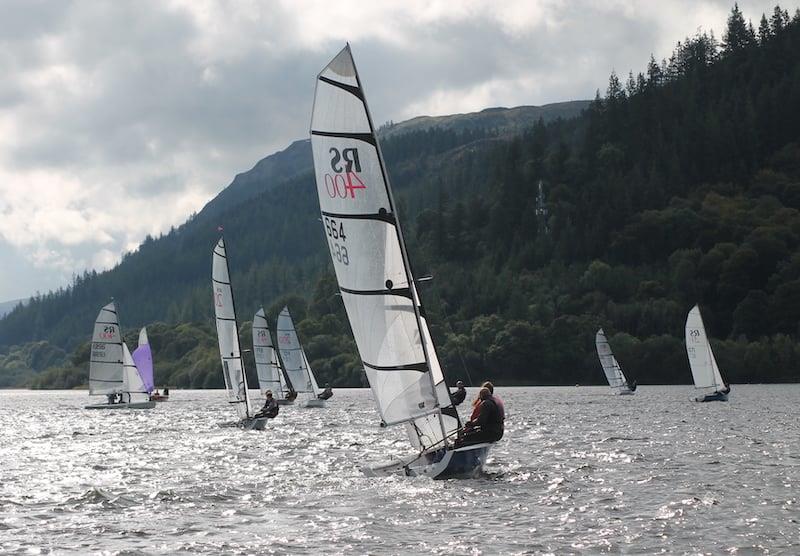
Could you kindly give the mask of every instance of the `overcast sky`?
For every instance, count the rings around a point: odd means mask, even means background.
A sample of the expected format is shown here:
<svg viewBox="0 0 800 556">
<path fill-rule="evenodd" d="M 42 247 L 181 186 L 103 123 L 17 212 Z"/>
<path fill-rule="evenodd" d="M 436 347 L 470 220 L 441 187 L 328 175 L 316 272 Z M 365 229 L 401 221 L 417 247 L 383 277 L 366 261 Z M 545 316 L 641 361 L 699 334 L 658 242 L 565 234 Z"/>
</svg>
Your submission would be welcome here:
<svg viewBox="0 0 800 556">
<path fill-rule="evenodd" d="M 643 71 L 651 53 L 660 59 L 669 55 L 676 41 L 703 29 L 721 36 L 733 2 L 725 0 L 599 1 L 511 0 L 291 1 L 141 0 L 131 1 L 3 0 L 0 25 L 0 302 L 68 285 L 73 273 L 110 268 L 148 234 L 157 235 L 180 223 L 260 159 L 307 135 L 315 75 L 346 42 L 351 43 L 376 123 L 413 117 L 474 111 L 493 106 L 540 105 L 558 101 L 593 98 L 595 91 L 606 87 L 609 72 Z M 744 1 L 738 5 L 756 27 L 762 11 L 771 12 L 774 2 Z"/>
</svg>

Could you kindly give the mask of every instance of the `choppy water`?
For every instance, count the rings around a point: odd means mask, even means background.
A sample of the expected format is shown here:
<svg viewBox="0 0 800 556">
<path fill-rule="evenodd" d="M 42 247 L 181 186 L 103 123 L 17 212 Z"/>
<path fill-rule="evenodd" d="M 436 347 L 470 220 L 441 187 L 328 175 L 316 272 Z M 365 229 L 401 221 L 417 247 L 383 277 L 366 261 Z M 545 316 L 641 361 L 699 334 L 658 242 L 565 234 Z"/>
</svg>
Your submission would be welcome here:
<svg viewBox="0 0 800 556">
<path fill-rule="evenodd" d="M 0 553 L 210 553 L 215 554 L 448 553 L 670 553 L 800 554 L 800 386 L 735 386 L 730 403 L 691 404 L 691 387 L 641 387 L 634 397 L 613 397 L 607 388 L 500 388 L 509 414 L 505 439 L 491 452 L 485 478 L 436 482 L 426 478 L 366 478 L 357 466 L 409 453 L 399 429 L 380 430 L 368 390 L 339 390 L 326 410 L 285 408 L 264 432 L 219 428 L 216 424 L 232 417 L 220 391 L 173 391 L 171 400 L 150 411 L 87 411 L 85 392 L 0 391 Z"/>
</svg>

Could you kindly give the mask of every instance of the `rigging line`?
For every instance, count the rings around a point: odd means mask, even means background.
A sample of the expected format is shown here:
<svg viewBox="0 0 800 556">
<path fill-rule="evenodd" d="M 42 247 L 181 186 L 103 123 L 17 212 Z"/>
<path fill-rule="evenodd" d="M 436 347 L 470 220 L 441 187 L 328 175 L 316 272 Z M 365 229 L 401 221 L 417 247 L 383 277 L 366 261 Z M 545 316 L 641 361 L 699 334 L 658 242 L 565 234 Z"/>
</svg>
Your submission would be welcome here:
<svg viewBox="0 0 800 556">
<path fill-rule="evenodd" d="M 468 381 L 470 387 L 475 387 L 473 382 L 470 374 L 465 362 L 460 346 L 458 342 L 456 342 L 456 349 L 464 371 L 467 375 Z M 456 337 L 456 334 L 450 322 L 450 320 L 444 305 L 445 305 L 441 295 L 437 293 L 437 297 L 441 303 L 439 303 L 443 316 L 444 316 L 444 320 L 452 334 Z"/>
</svg>

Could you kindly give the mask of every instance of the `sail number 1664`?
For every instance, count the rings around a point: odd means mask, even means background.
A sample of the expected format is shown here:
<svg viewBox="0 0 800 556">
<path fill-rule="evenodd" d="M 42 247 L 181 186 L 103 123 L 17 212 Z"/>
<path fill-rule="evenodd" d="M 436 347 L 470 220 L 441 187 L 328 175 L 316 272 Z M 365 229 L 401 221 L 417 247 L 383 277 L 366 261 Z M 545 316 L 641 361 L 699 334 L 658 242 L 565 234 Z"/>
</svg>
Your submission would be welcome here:
<svg viewBox="0 0 800 556">
<path fill-rule="evenodd" d="M 336 261 L 345 265 L 349 265 L 349 257 L 347 249 L 344 243 L 346 240 L 346 235 L 342 222 L 326 216 L 324 219 L 325 230 L 328 237 L 332 256 Z"/>
</svg>

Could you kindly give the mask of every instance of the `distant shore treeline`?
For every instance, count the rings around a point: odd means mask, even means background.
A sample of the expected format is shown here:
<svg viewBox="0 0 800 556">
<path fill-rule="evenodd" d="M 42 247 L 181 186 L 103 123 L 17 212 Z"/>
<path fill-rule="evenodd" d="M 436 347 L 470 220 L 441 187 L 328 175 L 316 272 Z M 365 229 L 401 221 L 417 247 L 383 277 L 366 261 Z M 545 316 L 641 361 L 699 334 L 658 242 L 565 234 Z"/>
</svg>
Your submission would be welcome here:
<svg viewBox="0 0 800 556">
<path fill-rule="evenodd" d="M 722 371 L 731 382 L 783 382 L 800 380 L 800 111 L 800 15 L 778 8 L 751 25 L 735 7 L 720 41 L 705 32 L 681 41 L 667 60 L 652 59 L 644 71 L 621 78 L 612 73 L 607 89 L 578 118 L 541 122 L 512 137 L 495 129 L 426 129 L 391 137 L 384 145 L 416 276 L 433 275 L 421 291 L 438 351 L 450 379 L 491 377 L 501 384 L 590 384 L 604 380 L 594 352 L 593 333 L 602 325 L 626 373 L 644 383 L 687 383 L 690 379 L 683 342 L 684 317 L 694 303 L 699 303 Z M 322 238 L 312 174 L 301 171 L 254 196 L 219 208 L 212 203 L 186 224 L 157 239 L 150 238 L 111 272 L 80 276 L 70 288 L 35 298 L 0 321 L 0 385 L 73 386 L 86 380 L 85 349 L 94 316 L 111 295 L 119 301 L 123 326 L 160 321 L 151 334 L 160 379 L 174 386 L 221 386 L 210 300 L 210 252 L 220 223 L 224 224 L 240 321 L 249 321 L 262 300 L 273 316 L 288 301 L 319 380 L 339 386 L 360 386 L 362 374 Z M 242 340 L 249 343 L 247 324 L 242 325 Z"/>
</svg>

